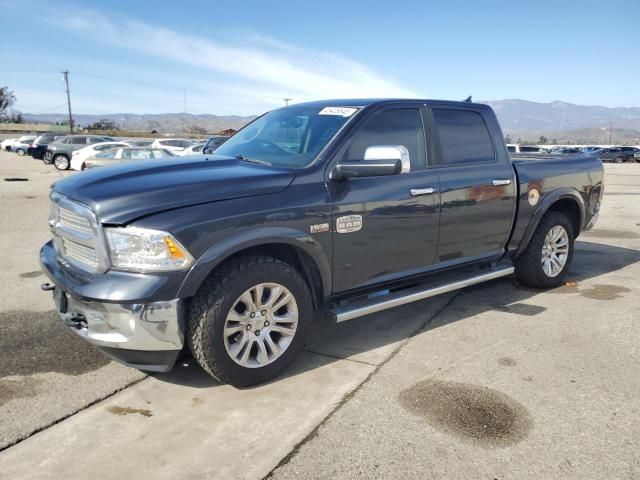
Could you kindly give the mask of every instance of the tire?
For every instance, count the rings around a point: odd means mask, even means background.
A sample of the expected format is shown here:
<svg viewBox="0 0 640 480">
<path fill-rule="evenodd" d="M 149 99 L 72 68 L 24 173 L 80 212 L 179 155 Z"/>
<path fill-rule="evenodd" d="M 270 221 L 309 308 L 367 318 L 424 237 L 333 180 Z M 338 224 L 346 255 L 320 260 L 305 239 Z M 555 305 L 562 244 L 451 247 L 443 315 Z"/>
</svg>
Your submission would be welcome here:
<svg viewBox="0 0 640 480">
<path fill-rule="evenodd" d="M 70 163 L 69 159 L 64 155 L 55 155 L 52 160 L 54 165 L 56 169 L 64 171 L 69 169 Z"/>
<path fill-rule="evenodd" d="M 274 378 L 290 366 L 304 345 L 305 339 L 312 322 L 313 310 L 312 298 L 306 281 L 294 267 L 275 258 L 263 256 L 239 257 L 222 266 L 207 279 L 191 302 L 189 309 L 187 332 L 188 345 L 194 357 L 201 367 L 214 378 L 237 387 L 245 387 L 265 382 Z M 250 301 L 254 302 L 257 297 L 255 287 L 264 286 L 260 301 L 263 306 L 252 308 L 242 300 L 248 293 Z M 287 291 L 293 298 L 276 311 L 261 310 L 272 301 L 278 304 L 285 300 Z M 297 325 L 285 320 L 294 317 L 297 311 Z M 270 346 L 268 336 L 275 348 Z"/>
<path fill-rule="evenodd" d="M 24 156 L 25 155 L 25 151 L 23 149 L 19 149 L 15 152 L 20 156 Z"/>
<path fill-rule="evenodd" d="M 514 261 L 517 282 L 535 288 L 553 288 L 562 285 L 571 265 L 574 248 L 574 229 L 566 215 L 557 211 L 551 211 L 546 213 L 540 222 L 524 253 Z M 562 267 L 558 272 L 548 272 L 543 265 L 545 242 L 547 235 L 552 235 L 550 231 L 560 226 L 566 233 L 567 252 Z M 553 265 L 556 270 L 558 265 Z"/>
<path fill-rule="evenodd" d="M 616 163 L 622 163 L 624 162 L 624 158 L 619 156 L 620 157 L 616 157 L 614 161 Z"/>
</svg>

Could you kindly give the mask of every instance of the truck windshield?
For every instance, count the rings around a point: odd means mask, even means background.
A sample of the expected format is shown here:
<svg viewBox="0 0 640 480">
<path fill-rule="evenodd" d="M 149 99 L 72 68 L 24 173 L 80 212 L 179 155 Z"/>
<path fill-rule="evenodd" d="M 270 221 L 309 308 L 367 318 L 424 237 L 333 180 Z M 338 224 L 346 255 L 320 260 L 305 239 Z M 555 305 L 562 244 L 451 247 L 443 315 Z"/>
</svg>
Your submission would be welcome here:
<svg viewBox="0 0 640 480">
<path fill-rule="evenodd" d="M 269 112 L 248 125 L 220 146 L 213 152 L 217 155 L 233 156 L 248 161 L 255 160 L 277 166 L 300 168 L 309 165 L 322 149 L 357 110 L 353 107 L 329 107 L 291 106 Z"/>
</svg>

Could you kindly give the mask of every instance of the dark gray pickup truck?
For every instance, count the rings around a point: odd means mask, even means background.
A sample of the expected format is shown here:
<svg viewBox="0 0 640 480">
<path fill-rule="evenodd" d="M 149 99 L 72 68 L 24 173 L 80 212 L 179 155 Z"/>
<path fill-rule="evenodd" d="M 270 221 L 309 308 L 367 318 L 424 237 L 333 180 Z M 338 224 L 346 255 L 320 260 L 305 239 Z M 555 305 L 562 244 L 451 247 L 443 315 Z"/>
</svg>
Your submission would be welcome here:
<svg viewBox="0 0 640 480">
<path fill-rule="evenodd" d="M 570 268 L 576 236 L 595 225 L 603 193 L 603 166 L 596 157 L 509 156 L 494 112 L 486 105 L 464 102 L 409 100 L 336 100 L 293 105 L 261 115 L 209 155 L 122 165 L 78 173 L 52 186 L 50 224 L 53 237 L 40 251 L 41 264 L 62 319 L 77 334 L 121 362 L 146 371 L 169 371 L 180 353 L 188 349 L 208 374 L 238 387 L 264 382 L 283 371 L 302 349 L 311 324 L 321 314 L 340 322 L 511 274 L 522 284 L 543 289 L 560 285 Z"/>
</svg>

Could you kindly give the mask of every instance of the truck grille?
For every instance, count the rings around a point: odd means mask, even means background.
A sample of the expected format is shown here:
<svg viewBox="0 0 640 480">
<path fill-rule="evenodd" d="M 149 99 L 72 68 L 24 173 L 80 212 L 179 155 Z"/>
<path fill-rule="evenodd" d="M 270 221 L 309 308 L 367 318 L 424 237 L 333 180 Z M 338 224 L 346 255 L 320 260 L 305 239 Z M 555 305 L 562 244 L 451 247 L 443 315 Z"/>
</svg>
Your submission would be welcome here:
<svg viewBox="0 0 640 480">
<path fill-rule="evenodd" d="M 65 256 L 68 258 L 72 258 L 96 271 L 98 265 L 98 258 L 95 249 L 91 247 L 85 246 L 68 239 L 62 238 Z"/>
<path fill-rule="evenodd" d="M 51 196 L 52 204 L 49 222 L 52 232 L 56 251 L 60 258 L 71 266 L 90 273 L 100 273 L 106 271 L 108 267 L 104 240 L 102 231 L 93 212 L 85 206 L 72 201 L 54 191 Z"/>
<path fill-rule="evenodd" d="M 92 232 L 91 224 L 88 219 L 85 218 L 78 214 L 77 214 L 70 210 L 60 207 L 58 212 L 58 216 L 60 224 L 67 226 L 73 229 L 79 230 L 85 232 Z"/>
</svg>

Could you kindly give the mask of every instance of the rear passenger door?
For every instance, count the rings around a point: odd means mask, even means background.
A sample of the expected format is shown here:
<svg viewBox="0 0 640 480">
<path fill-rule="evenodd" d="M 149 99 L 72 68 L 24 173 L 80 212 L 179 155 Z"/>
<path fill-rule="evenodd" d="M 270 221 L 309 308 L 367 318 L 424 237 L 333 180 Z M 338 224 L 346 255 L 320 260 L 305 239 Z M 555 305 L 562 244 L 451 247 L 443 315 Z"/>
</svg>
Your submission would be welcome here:
<svg viewBox="0 0 640 480">
<path fill-rule="evenodd" d="M 504 146 L 501 133 L 494 115 L 484 108 L 445 106 L 435 105 L 428 109 L 433 127 L 440 187 L 441 204 L 437 256 L 437 262 L 443 264 L 455 264 L 502 255 L 510 234 L 515 214 L 516 198 L 516 177 Z"/>
</svg>

